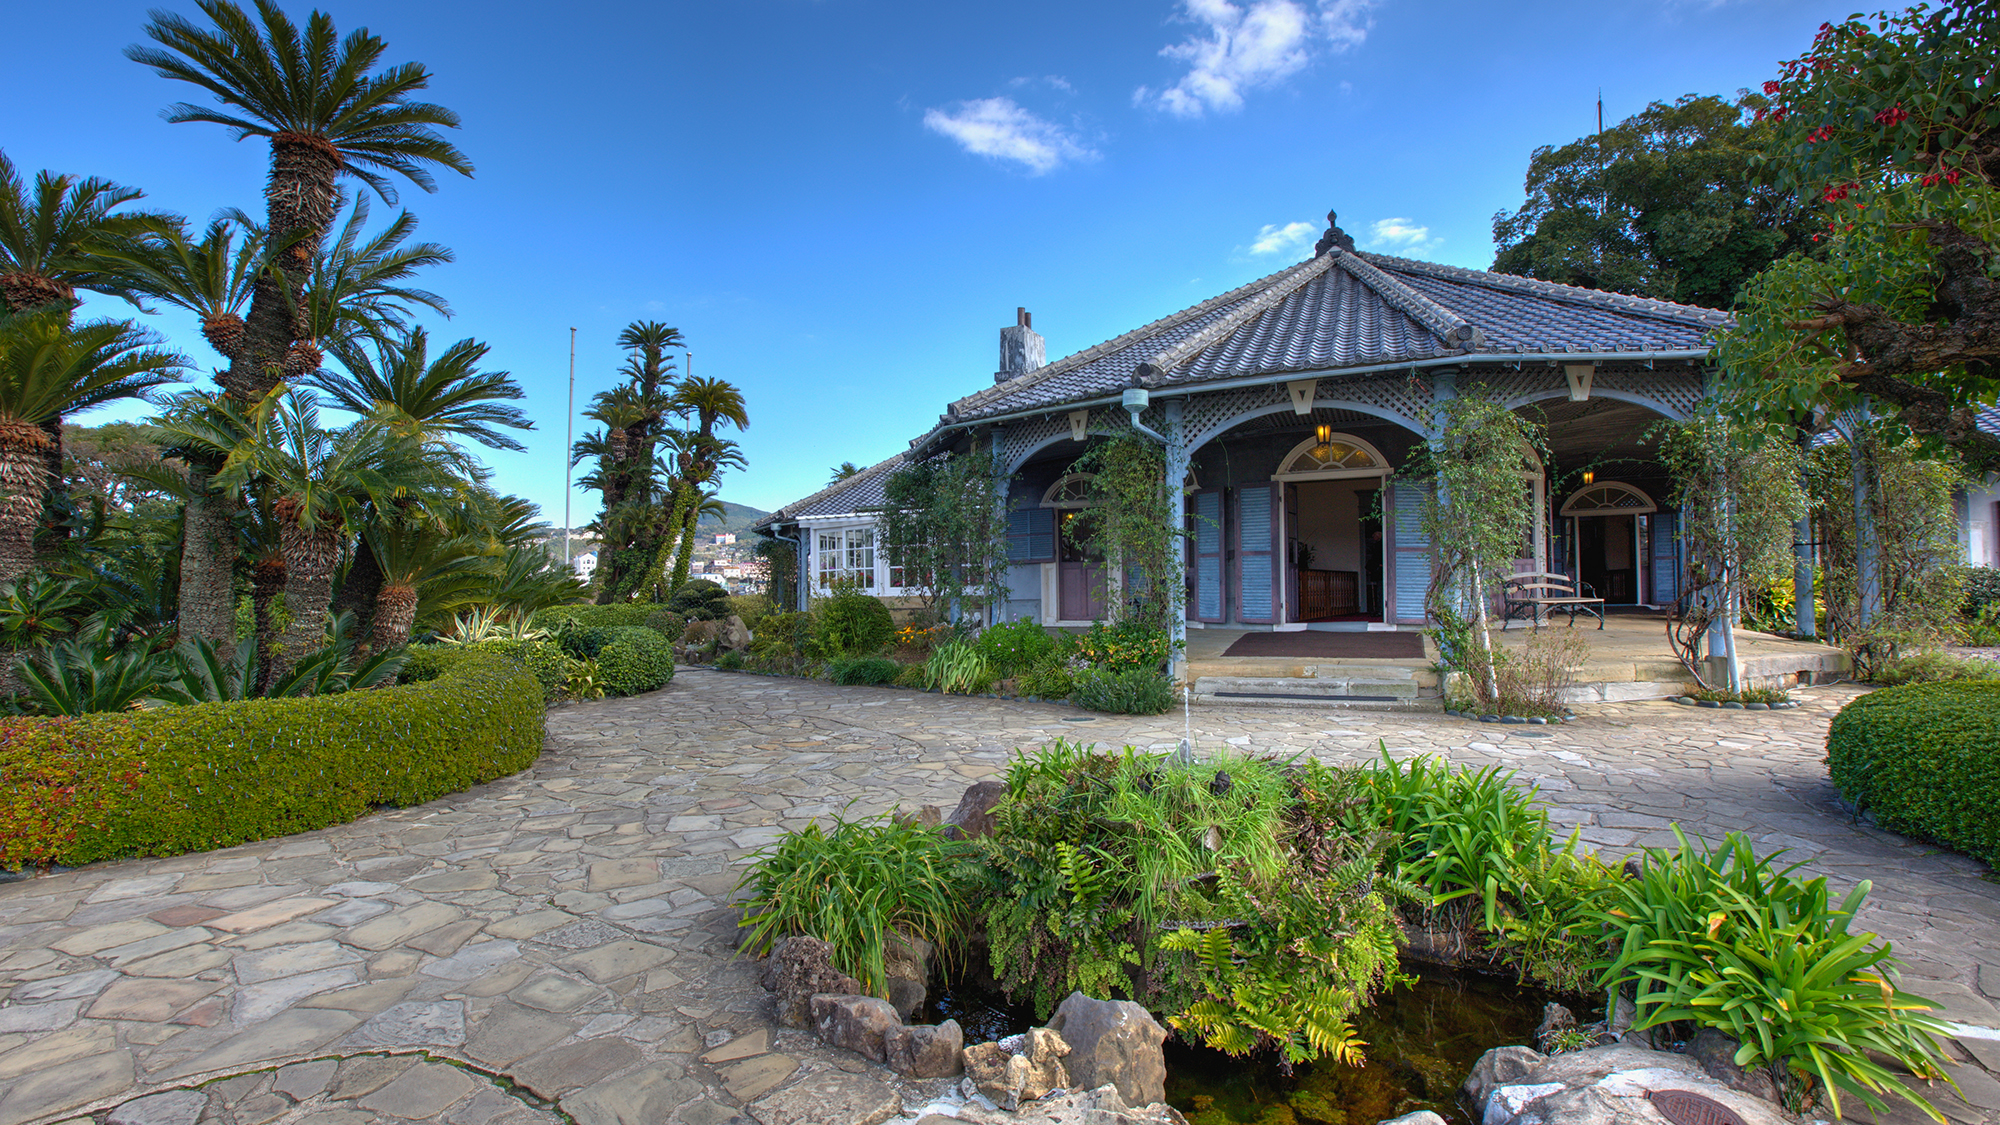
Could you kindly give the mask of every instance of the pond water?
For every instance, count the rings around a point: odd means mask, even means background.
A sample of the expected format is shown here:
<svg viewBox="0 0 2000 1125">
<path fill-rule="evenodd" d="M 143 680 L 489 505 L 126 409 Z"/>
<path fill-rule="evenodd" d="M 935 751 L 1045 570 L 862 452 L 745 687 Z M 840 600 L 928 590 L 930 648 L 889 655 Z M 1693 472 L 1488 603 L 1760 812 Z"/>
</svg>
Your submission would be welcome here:
<svg viewBox="0 0 2000 1125">
<path fill-rule="evenodd" d="M 1367 1125 L 1424 1108 L 1436 1112 L 1455 1125 L 1470 1125 L 1471 1120 L 1456 1099 L 1457 1088 L 1482 1053 L 1495 1046 L 1531 1043 L 1549 994 L 1489 978 L 1410 969 L 1417 983 L 1383 994 L 1354 1020 L 1359 1036 L 1368 1043 L 1365 1066 L 1352 1067 L 1330 1062 L 1301 1065 L 1286 1077 L 1267 1056 L 1241 1060 L 1170 1037 L 1166 1045 L 1167 1100 L 1186 1115 L 1192 1125 Z M 957 1018 L 969 1044 L 988 1042 L 1037 1025 L 1032 1007 L 1008 1004 L 1003 997 L 962 986 L 940 989 L 911 1021 L 931 1023 Z"/>
</svg>

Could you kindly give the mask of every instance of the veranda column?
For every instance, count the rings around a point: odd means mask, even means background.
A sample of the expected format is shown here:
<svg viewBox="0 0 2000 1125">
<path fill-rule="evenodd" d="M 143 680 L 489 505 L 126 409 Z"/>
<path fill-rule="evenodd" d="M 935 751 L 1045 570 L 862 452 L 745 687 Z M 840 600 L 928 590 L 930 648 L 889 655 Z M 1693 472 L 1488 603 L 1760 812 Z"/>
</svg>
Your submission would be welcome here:
<svg viewBox="0 0 2000 1125">
<path fill-rule="evenodd" d="M 1164 403 L 1165 433 L 1168 439 L 1164 447 L 1164 485 L 1168 494 L 1168 525 L 1175 529 L 1185 528 L 1185 484 L 1191 453 L 1187 445 L 1184 423 L 1184 399 L 1174 398 Z M 1187 630 L 1185 598 L 1185 575 L 1186 540 L 1183 535 L 1174 535 L 1171 549 L 1172 581 L 1177 584 L 1170 599 L 1169 627 L 1175 654 L 1170 674 L 1177 679 L 1185 674 Z"/>
<path fill-rule="evenodd" d="M 1873 625 L 1881 609 L 1881 596 L 1879 562 L 1879 534 L 1875 523 L 1874 470 L 1866 445 L 1866 428 L 1869 417 L 1865 404 L 1851 415 L 1846 426 L 1855 522 L 1858 605 L 1856 628 L 1865 629 Z"/>
<path fill-rule="evenodd" d="M 1004 427 L 996 425 L 989 430 L 991 469 L 994 476 L 996 498 L 995 533 L 1004 539 L 1008 532 L 1008 479 L 1003 448 Z M 986 624 L 990 626 L 1005 621 L 1005 596 L 992 596 L 989 600 Z M 1003 560 L 1001 574 L 989 578 L 989 588 L 998 591 L 1011 564 Z"/>
<path fill-rule="evenodd" d="M 1813 524 L 1809 509 L 1794 525 L 1794 557 L 1795 631 L 1802 639 L 1816 637 L 1816 608 L 1814 592 L 1814 575 Z M 1810 451 L 1811 433 L 1807 427 L 1800 426 L 1797 437 L 1801 458 L 1801 478 L 1806 476 L 1804 457 Z M 1809 481 L 1801 479 L 1801 490 L 1810 496 Z"/>
</svg>

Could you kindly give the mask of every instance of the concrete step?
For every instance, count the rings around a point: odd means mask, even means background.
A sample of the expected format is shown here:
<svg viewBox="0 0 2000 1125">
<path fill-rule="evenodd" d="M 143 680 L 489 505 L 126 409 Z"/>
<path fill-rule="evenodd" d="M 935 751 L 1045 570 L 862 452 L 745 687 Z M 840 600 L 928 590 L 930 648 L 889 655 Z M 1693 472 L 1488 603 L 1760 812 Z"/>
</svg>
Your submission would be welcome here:
<svg viewBox="0 0 2000 1125">
<path fill-rule="evenodd" d="M 1423 686 L 1413 675 L 1360 677 L 1299 677 L 1213 676 L 1199 676 L 1193 680 L 1192 702 L 1222 705 L 1302 705 L 1372 710 L 1437 710 L 1441 706 L 1436 689 Z"/>
</svg>

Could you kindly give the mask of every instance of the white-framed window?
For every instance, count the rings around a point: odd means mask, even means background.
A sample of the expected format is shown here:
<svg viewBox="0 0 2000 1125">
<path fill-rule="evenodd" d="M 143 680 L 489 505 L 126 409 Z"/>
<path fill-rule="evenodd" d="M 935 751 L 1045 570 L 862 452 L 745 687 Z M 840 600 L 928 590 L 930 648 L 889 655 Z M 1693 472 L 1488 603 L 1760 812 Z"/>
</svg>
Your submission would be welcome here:
<svg viewBox="0 0 2000 1125">
<path fill-rule="evenodd" d="M 862 590 L 876 589 L 875 530 L 871 527 L 819 531 L 817 535 L 817 580 L 822 589 L 838 581 L 855 580 Z"/>
</svg>

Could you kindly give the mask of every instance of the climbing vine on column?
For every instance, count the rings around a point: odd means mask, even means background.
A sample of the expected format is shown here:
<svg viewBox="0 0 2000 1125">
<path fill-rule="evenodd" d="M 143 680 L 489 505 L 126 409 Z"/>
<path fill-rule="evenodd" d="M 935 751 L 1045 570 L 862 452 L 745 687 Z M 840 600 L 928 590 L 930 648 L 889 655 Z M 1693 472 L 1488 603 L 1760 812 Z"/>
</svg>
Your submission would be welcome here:
<svg viewBox="0 0 2000 1125">
<path fill-rule="evenodd" d="M 1064 529 L 1073 538 L 1088 537 L 1124 575 L 1123 597 L 1113 611 L 1118 620 L 1134 620 L 1165 630 L 1183 613 L 1185 574 L 1174 548 L 1187 532 L 1172 519 L 1163 449 L 1156 443 L 1130 431 L 1090 448 L 1071 467 L 1070 472 L 1089 475 L 1088 504 Z"/>
</svg>

